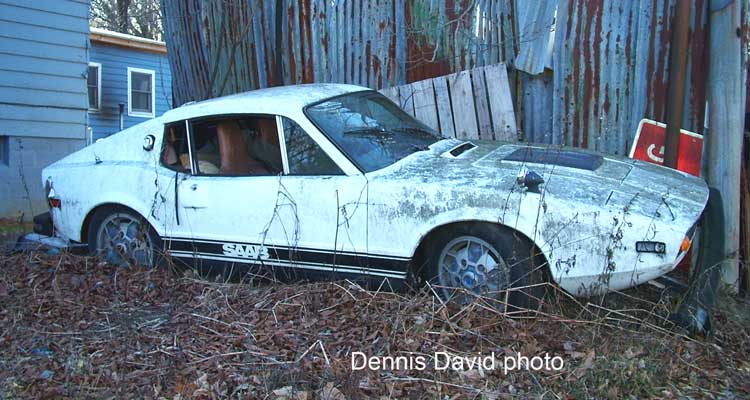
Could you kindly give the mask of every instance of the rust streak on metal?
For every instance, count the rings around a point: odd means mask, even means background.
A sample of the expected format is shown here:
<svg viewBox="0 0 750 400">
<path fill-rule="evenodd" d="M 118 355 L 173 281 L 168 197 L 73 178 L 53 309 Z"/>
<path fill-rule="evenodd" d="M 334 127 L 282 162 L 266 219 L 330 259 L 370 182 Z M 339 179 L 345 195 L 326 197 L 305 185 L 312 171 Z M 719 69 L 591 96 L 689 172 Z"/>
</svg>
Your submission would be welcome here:
<svg viewBox="0 0 750 400">
<path fill-rule="evenodd" d="M 575 147 L 579 146 L 579 139 L 581 112 L 583 105 L 581 98 L 580 88 L 585 85 L 585 81 L 581 81 L 580 67 L 586 68 L 586 62 L 582 55 L 580 46 L 585 46 L 582 39 L 582 23 L 575 24 L 575 38 L 573 48 L 572 60 L 573 60 L 571 89 L 573 92 L 573 102 L 569 106 L 573 108 L 572 116 L 573 130 L 568 134 L 572 136 L 572 145 Z M 583 2 L 577 2 L 576 18 L 580 20 L 582 19 Z"/>
<path fill-rule="evenodd" d="M 708 73 L 706 58 L 707 54 L 707 48 L 706 44 L 707 34 L 706 27 L 704 21 L 707 3 L 703 0 L 697 0 L 694 5 L 695 13 L 693 20 L 693 28 L 689 35 L 690 45 L 690 58 L 691 62 L 690 85 L 688 112 L 691 120 L 703 123 L 705 111 L 706 85 Z"/>
<path fill-rule="evenodd" d="M 664 14 L 660 22 L 661 29 L 658 38 L 659 47 L 662 51 L 658 54 L 657 64 L 653 80 L 654 88 L 654 114 L 658 120 L 664 120 L 666 108 L 665 100 L 667 96 L 667 50 L 670 40 L 669 18 L 670 4 L 667 2 L 663 4 L 664 10 Z M 656 37 L 651 40 L 657 40 Z"/>
</svg>

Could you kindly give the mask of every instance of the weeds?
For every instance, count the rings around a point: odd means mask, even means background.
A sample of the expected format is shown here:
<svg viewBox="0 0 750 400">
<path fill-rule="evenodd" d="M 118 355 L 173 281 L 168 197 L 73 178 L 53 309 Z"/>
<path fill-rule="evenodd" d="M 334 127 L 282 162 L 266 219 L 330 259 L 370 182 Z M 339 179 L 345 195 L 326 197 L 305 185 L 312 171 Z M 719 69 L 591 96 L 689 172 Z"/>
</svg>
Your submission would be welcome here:
<svg viewBox="0 0 750 400">
<path fill-rule="evenodd" d="M 748 303 L 728 296 L 717 305 L 714 336 L 702 342 L 673 333 L 666 317 L 679 299 L 648 285 L 596 299 L 575 299 L 553 287 L 539 309 L 509 317 L 492 299 L 481 298 L 464 305 L 445 304 L 433 295 L 433 287 L 405 293 L 366 290 L 351 281 L 304 284 L 233 284 L 209 282 L 188 272 L 113 267 L 91 258 L 64 255 L 53 257 L 33 253 L 0 258 L 0 397 L 237 398 L 443 398 L 464 397 L 482 399 L 525 397 L 557 398 L 682 397 L 745 397 L 750 395 Z M 373 356 L 423 355 L 429 360 L 437 351 L 462 356 L 494 353 L 496 358 L 519 353 L 530 356 L 546 353 L 563 357 L 565 364 L 561 371 L 517 371 L 503 374 L 502 370 L 435 370 L 430 363 L 425 370 L 351 370 L 351 353 L 357 351 Z"/>
</svg>

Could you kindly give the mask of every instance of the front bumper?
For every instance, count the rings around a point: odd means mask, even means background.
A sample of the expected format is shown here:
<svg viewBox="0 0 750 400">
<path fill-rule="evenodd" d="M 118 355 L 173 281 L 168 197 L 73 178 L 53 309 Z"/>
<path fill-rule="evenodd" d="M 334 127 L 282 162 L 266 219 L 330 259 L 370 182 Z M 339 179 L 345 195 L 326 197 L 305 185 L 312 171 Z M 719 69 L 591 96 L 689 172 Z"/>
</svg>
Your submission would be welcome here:
<svg viewBox="0 0 750 400">
<path fill-rule="evenodd" d="M 657 278 L 673 270 L 679 262 L 679 258 L 677 262 L 659 265 L 655 267 L 643 268 L 638 268 L 626 271 L 584 276 L 565 276 L 560 279 L 558 283 L 563 289 L 577 297 L 582 297 L 600 295 L 608 292 L 622 290 L 644 283 Z"/>
</svg>

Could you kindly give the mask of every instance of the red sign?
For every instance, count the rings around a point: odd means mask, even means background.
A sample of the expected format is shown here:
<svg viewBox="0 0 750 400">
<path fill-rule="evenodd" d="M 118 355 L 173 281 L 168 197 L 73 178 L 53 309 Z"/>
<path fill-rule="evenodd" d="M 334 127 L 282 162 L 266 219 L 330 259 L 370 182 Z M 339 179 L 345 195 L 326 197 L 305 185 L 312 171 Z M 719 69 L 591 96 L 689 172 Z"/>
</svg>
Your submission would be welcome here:
<svg viewBox="0 0 750 400">
<path fill-rule="evenodd" d="M 639 123 L 638 130 L 630 154 L 631 158 L 662 165 L 664 161 L 664 147 L 666 135 L 666 125 L 652 120 L 644 119 Z M 703 141 L 703 136 L 686 130 L 680 130 L 679 149 L 678 160 L 676 169 L 696 176 L 700 176 Z"/>
</svg>

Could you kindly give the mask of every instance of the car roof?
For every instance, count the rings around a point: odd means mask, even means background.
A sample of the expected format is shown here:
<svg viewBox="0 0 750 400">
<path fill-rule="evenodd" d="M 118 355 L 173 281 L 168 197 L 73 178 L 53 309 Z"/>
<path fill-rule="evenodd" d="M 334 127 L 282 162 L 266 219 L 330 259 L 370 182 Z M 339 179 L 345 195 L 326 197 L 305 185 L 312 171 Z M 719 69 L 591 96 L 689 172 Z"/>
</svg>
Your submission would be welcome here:
<svg viewBox="0 0 750 400">
<path fill-rule="evenodd" d="M 263 114 L 286 114 L 292 111 L 297 112 L 307 105 L 332 97 L 343 94 L 371 89 L 359 86 L 346 84 L 301 84 L 303 85 L 282 86 L 262 89 L 245 92 L 198 102 L 192 102 L 166 112 L 160 119 L 165 123 L 207 116 L 223 114 L 258 113 Z"/>
</svg>

